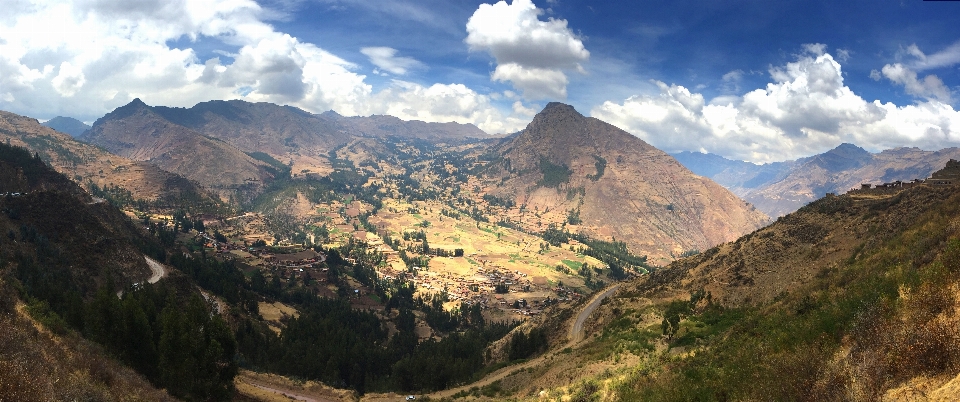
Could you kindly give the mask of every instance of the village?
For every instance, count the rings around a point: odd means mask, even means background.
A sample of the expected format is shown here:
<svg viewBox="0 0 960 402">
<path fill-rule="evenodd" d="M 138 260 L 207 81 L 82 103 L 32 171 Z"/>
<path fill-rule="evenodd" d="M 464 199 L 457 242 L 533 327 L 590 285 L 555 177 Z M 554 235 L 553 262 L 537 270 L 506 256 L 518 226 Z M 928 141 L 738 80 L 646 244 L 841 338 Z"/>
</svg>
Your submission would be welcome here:
<svg viewBox="0 0 960 402">
<path fill-rule="evenodd" d="M 257 271 L 269 282 L 276 280 L 283 289 L 298 286 L 306 287 L 323 297 L 347 297 L 355 308 L 383 311 L 384 304 L 369 287 L 349 276 L 342 277 L 341 289 L 329 282 L 328 252 L 350 242 L 365 245 L 367 252 L 383 257 L 375 268 L 378 278 L 383 281 L 403 280 L 415 285 L 416 295 L 425 296 L 445 292 L 449 301 L 444 306 L 448 309 L 458 308 L 461 303 L 480 306 L 488 318 L 496 320 L 521 319 L 539 314 L 548 305 L 576 301 L 587 292 L 582 279 L 570 270 L 585 262 L 596 267 L 604 265 L 599 261 L 566 249 L 555 248 L 548 253 L 533 252 L 533 244 L 541 245 L 537 237 L 487 224 L 466 224 L 460 220 L 437 214 L 435 209 L 421 204 L 419 209 L 392 200 L 376 215 L 370 214 L 373 207 L 357 200 L 347 202 L 333 201 L 316 205 L 313 227 L 306 244 L 293 244 L 288 241 L 277 241 L 267 233 L 263 215 L 250 212 L 222 220 L 204 220 L 206 231 L 182 235 L 180 241 L 200 246 L 221 260 L 231 260 L 251 279 Z M 404 231 L 411 232 L 422 228 L 423 222 L 435 220 L 428 229 L 431 248 L 452 251 L 449 256 L 430 256 L 419 265 L 408 265 L 402 257 L 406 247 L 419 242 L 400 240 Z M 343 256 L 347 264 L 357 263 L 352 257 Z M 454 246 L 465 252 L 453 257 Z M 385 243 L 385 239 L 395 239 L 393 247 Z M 459 238 L 449 238 L 455 232 Z M 556 258 L 553 264 L 545 262 Z"/>
</svg>

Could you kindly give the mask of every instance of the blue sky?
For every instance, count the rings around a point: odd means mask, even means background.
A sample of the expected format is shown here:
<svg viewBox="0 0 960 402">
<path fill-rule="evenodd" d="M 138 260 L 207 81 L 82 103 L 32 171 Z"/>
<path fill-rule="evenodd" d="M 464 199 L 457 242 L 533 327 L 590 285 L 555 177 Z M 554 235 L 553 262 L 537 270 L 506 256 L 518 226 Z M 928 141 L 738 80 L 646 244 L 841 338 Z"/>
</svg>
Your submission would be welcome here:
<svg viewBox="0 0 960 402">
<path fill-rule="evenodd" d="M 620 2 L 521 0 L 501 2 L 422 0 L 213 0 L 205 2 L 166 0 L 105 0 L 66 2 L 18 0 L 4 6 L 9 11 L 0 17 L 0 109 L 44 119 L 64 114 L 89 122 L 137 97 L 152 105 L 186 106 L 212 99 L 242 99 L 293 105 L 315 113 L 331 109 L 346 115 L 392 114 L 405 119 L 473 123 L 491 133 L 519 131 L 549 100 L 571 103 L 582 113 L 606 120 L 667 151 L 698 150 L 756 162 L 790 159 L 824 151 L 847 141 L 874 151 L 905 145 L 933 149 L 960 145 L 960 29 L 960 2 L 886 1 L 778 1 Z"/>
</svg>

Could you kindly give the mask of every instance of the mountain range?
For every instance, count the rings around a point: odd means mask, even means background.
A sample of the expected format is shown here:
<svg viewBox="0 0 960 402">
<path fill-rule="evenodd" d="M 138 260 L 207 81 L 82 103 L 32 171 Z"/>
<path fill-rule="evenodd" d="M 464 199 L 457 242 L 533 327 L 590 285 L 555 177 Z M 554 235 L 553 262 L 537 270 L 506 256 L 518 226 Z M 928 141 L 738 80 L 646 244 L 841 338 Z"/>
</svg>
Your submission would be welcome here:
<svg viewBox="0 0 960 402">
<path fill-rule="evenodd" d="M 328 175 L 335 169 L 337 149 L 349 150 L 341 156 L 355 165 L 377 166 L 370 175 L 400 174 L 414 177 L 415 165 L 404 166 L 394 142 L 421 141 L 442 148 L 468 144 L 463 153 L 498 157 L 479 175 L 489 184 L 484 191 L 501 199 L 508 199 L 515 205 L 516 223 L 538 232 L 553 224 L 603 239 L 617 239 L 661 264 L 685 252 L 704 249 L 761 227 L 768 218 L 715 183 L 692 174 L 668 155 L 633 136 L 597 119 L 583 117 L 570 106 L 551 102 L 524 131 L 508 138 L 490 137 L 471 124 L 408 122 L 387 116 L 345 117 L 329 112 L 317 116 L 295 108 L 239 101 L 210 101 L 186 109 L 148 106 L 138 99 L 100 118 L 80 139 L 132 160 L 146 162 L 197 182 L 224 200 L 252 200 L 278 179 L 285 167 L 295 176 L 307 174 Z"/>
<path fill-rule="evenodd" d="M 26 117 L 0 111 L 0 374 L 0 400 L 126 400 L 266 398 L 397 400 L 397 392 L 436 392 L 430 398 L 617 400 L 892 400 L 918 394 L 956 400 L 960 357 L 960 259 L 958 186 L 940 184 L 960 175 L 955 148 L 933 152 L 904 147 L 874 154 L 849 143 L 808 158 L 763 165 L 728 160 L 715 155 L 682 153 L 674 157 L 630 134 L 561 103 L 549 103 L 525 129 L 506 137 L 488 136 L 474 126 L 403 121 L 388 116 L 348 117 L 261 103 L 213 101 L 186 109 L 149 106 L 137 99 L 99 119 L 77 139 Z M 925 178 L 943 166 L 937 183 L 900 189 L 842 193 L 862 183 Z M 277 376 L 325 382 L 336 389 Z M 237 372 L 241 367 L 255 367 L 265 373 Z"/>
<path fill-rule="evenodd" d="M 717 155 L 692 152 L 680 152 L 672 155 L 696 174 L 710 178 L 752 204 L 771 217 L 778 217 L 793 211 L 829 193 L 842 194 L 863 184 L 877 184 L 928 178 L 935 171 L 941 168 L 951 159 L 960 159 L 960 148 L 947 148 L 937 151 L 927 151 L 916 148 L 898 148 L 872 153 L 852 144 L 845 143 L 827 152 L 800 159 L 759 165 L 747 162 L 730 160 Z"/>
</svg>

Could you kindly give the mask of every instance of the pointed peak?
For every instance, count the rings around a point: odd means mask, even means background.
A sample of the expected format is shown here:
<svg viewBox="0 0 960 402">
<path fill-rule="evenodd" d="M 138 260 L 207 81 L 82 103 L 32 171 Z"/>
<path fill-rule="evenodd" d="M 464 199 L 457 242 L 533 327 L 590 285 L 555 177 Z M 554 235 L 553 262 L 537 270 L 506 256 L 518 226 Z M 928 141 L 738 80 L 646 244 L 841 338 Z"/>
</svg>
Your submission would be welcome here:
<svg viewBox="0 0 960 402">
<path fill-rule="evenodd" d="M 850 157 L 863 157 L 873 155 L 870 152 L 860 147 L 850 143 L 843 143 L 825 153 L 830 154 L 843 156 Z"/>
<path fill-rule="evenodd" d="M 140 98 L 136 98 L 130 102 L 127 106 L 133 106 L 146 107 L 149 105 L 146 105 Z"/>
<path fill-rule="evenodd" d="M 865 151 L 864 149 L 854 144 L 850 143 L 843 143 L 832 149 L 835 150 L 858 151 Z"/>
<path fill-rule="evenodd" d="M 549 102 L 540 113 L 541 114 L 550 112 L 551 113 L 555 113 L 559 112 L 564 113 L 572 113 L 579 114 L 573 106 L 559 102 Z"/>
</svg>

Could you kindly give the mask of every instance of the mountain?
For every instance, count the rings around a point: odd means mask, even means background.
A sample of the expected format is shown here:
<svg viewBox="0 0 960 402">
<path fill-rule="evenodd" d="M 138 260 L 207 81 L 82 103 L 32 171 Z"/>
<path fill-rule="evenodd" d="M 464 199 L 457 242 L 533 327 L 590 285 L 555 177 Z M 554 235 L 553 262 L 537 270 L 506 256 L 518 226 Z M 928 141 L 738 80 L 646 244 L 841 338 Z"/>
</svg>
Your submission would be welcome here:
<svg viewBox="0 0 960 402">
<path fill-rule="evenodd" d="M 276 178 L 279 174 L 276 168 L 268 163 L 254 158 L 226 142 L 203 134 L 172 122 L 137 98 L 129 104 L 119 108 L 99 119 L 80 139 L 103 148 L 113 153 L 133 160 L 147 162 L 160 168 L 183 176 L 200 183 L 206 188 L 219 194 L 224 201 L 235 195 L 250 197 L 260 192 L 267 182 Z"/>
<path fill-rule="evenodd" d="M 344 117 L 334 112 L 325 112 L 319 116 L 339 123 L 347 130 L 361 136 L 384 137 L 395 136 L 410 139 L 420 139 L 435 142 L 447 142 L 474 139 L 484 139 L 497 138 L 484 132 L 474 125 L 451 122 L 443 123 L 429 123 L 421 121 L 405 121 L 393 116 L 383 115 Z"/>
<path fill-rule="evenodd" d="M 76 138 L 91 127 L 76 119 L 68 117 L 58 116 L 41 124 L 45 126 L 61 132 L 69 134 Z"/>
<path fill-rule="evenodd" d="M 795 160 L 761 165 L 738 161 L 731 161 L 716 155 L 686 152 L 675 154 L 679 160 L 696 173 L 712 179 L 771 216 L 782 216 L 828 193 L 840 194 L 866 183 L 875 184 L 926 178 L 950 159 L 960 158 L 960 148 L 949 148 L 938 151 L 924 151 L 917 148 L 898 148 L 874 154 L 852 144 L 843 144 L 825 153 Z"/>
<path fill-rule="evenodd" d="M 34 153 L 56 170 L 88 189 L 92 183 L 100 188 L 113 188 L 117 186 L 130 193 L 131 198 L 152 201 L 163 201 L 176 204 L 180 200 L 189 199 L 198 204 L 208 203 L 212 201 L 210 195 L 194 183 L 181 176 L 167 172 L 151 164 L 135 161 L 112 154 L 98 147 L 81 142 L 67 135 L 42 125 L 35 119 L 6 112 L 0 110 L 0 141 L 25 148 Z"/>
<path fill-rule="evenodd" d="M 861 192 L 821 198 L 738 240 L 720 245 L 623 284 L 586 320 L 587 335 L 582 342 L 555 342 L 556 348 L 497 378 L 502 400 L 511 395 L 538 395 L 540 399 L 634 401 L 765 400 L 870 401 L 877 400 L 957 400 L 960 362 L 960 301 L 955 292 L 960 283 L 960 186 L 926 184 L 895 192 Z M 537 327 L 567 335 L 571 313 L 544 318 Z"/>
<path fill-rule="evenodd" d="M 474 126 L 455 123 L 427 123 L 419 121 L 404 121 L 390 116 L 344 117 L 332 112 L 312 114 L 298 108 L 267 103 L 252 103 L 238 100 L 202 102 L 188 109 L 146 105 L 138 99 L 98 120 L 83 139 L 136 160 L 145 160 L 200 182 L 226 197 L 230 191 L 240 190 L 248 195 L 258 193 L 262 186 L 279 172 L 263 172 L 260 166 L 283 163 L 294 177 L 310 174 L 326 175 L 334 171 L 328 153 L 356 139 L 365 137 L 418 139 L 436 143 L 478 138 L 493 138 Z M 198 153 L 214 165 L 203 166 L 176 159 L 174 155 L 188 155 Z M 240 155 L 236 151 L 258 156 L 259 162 Z M 225 178 L 216 177 L 221 172 L 226 172 Z M 148 130 L 149 136 L 139 135 Z"/>
<path fill-rule="evenodd" d="M 298 108 L 267 103 L 253 103 L 239 100 L 202 102 L 190 108 L 151 107 L 155 112 L 172 122 L 226 142 L 245 152 L 263 152 L 286 163 L 293 162 L 292 171 L 295 175 L 308 172 L 325 174 L 330 172 L 330 161 L 326 157 L 328 152 L 346 144 L 358 137 L 374 137 L 379 138 L 396 137 L 427 140 L 433 142 L 456 141 L 473 138 L 492 138 L 472 124 L 444 123 L 427 123 L 420 121 L 406 121 L 390 116 L 345 117 L 331 111 L 320 114 L 312 114 Z"/>
<path fill-rule="evenodd" d="M 521 224 L 536 224 L 532 229 L 566 221 L 571 232 L 582 231 L 591 236 L 624 241 L 632 250 L 648 255 L 661 264 L 685 252 L 705 249 L 736 238 L 765 224 L 768 217 L 709 179 L 695 175 L 670 156 L 628 133 L 598 119 L 584 117 L 568 104 L 552 103 L 545 107 L 519 135 L 505 139 L 492 150 L 496 157 L 486 170 L 491 195 L 511 200 L 523 207 L 518 218 Z"/>
</svg>

